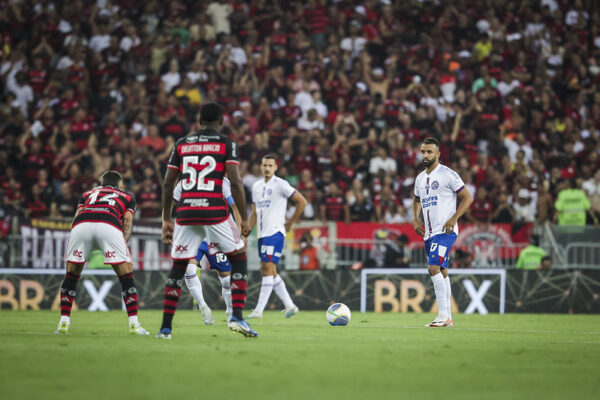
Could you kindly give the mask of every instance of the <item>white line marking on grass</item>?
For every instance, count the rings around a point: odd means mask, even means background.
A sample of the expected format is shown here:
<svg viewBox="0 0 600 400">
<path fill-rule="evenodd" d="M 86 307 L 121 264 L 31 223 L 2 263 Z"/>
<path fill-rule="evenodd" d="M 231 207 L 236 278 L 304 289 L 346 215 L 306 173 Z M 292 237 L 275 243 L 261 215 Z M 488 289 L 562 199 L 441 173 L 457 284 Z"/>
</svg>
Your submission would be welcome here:
<svg viewBox="0 0 600 400">
<path fill-rule="evenodd" d="M 448 330 L 491 332 L 520 333 L 527 333 L 570 334 L 595 335 L 600 335 L 600 331 L 572 331 L 550 330 L 520 329 L 483 328 L 455 327 L 450 328 L 444 328 Z M 443 328 L 430 328 L 423 326 L 411 326 L 389 325 L 376 325 L 360 322 L 355 323 L 350 323 L 349 328 L 370 329 L 435 329 L 439 330 Z M 325 324 L 297 324 L 297 325 L 308 327 L 327 327 Z M 272 326 L 285 326 L 288 324 L 282 323 L 276 323 Z M 333 327 L 333 329 L 340 328 L 342 327 Z"/>
</svg>

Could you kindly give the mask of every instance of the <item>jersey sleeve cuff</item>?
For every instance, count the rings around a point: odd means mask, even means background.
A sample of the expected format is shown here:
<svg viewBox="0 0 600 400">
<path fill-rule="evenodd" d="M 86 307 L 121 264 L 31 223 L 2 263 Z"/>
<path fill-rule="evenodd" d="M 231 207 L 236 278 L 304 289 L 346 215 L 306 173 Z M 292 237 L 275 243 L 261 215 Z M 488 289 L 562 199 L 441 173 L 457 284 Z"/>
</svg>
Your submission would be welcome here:
<svg viewBox="0 0 600 400">
<path fill-rule="evenodd" d="M 228 160 L 224 163 L 229 164 L 234 164 L 239 165 L 240 163 L 239 161 L 235 160 Z"/>
<path fill-rule="evenodd" d="M 295 195 L 297 191 L 295 189 L 289 197 L 288 195 L 288 199 L 290 199 Z"/>
<path fill-rule="evenodd" d="M 171 165 L 167 165 L 167 168 L 172 169 L 179 170 L 179 167 Z"/>
<path fill-rule="evenodd" d="M 130 212 L 131 214 L 135 214 L 135 211 L 130 208 L 129 208 L 124 212 Z"/>
<path fill-rule="evenodd" d="M 462 191 L 465 187 L 464 185 L 462 186 L 457 190 L 456 189 L 455 193 L 458 193 Z"/>
</svg>

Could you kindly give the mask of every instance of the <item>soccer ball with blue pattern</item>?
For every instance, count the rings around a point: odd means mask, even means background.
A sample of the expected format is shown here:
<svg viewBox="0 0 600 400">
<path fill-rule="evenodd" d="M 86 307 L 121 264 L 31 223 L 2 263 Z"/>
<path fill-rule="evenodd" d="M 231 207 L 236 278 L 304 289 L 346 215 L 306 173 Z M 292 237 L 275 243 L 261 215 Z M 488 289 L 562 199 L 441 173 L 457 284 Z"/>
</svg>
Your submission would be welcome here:
<svg viewBox="0 0 600 400">
<path fill-rule="evenodd" d="M 341 303 L 335 303 L 328 308 L 326 315 L 327 320 L 331 326 L 347 326 L 351 319 L 351 313 L 349 308 L 345 304 Z"/>
</svg>

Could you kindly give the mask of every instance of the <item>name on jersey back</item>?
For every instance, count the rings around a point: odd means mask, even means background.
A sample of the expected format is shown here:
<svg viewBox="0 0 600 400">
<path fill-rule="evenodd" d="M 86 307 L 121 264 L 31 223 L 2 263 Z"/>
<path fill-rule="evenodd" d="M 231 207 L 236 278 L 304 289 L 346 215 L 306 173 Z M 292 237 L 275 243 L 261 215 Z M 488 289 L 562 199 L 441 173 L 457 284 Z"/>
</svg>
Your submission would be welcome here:
<svg viewBox="0 0 600 400">
<path fill-rule="evenodd" d="M 180 151 L 181 154 L 196 153 L 210 153 L 225 154 L 226 151 L 225 144 L 204 143 L 206 144 L 186 144 L 181 146 Z"/>
</svg>

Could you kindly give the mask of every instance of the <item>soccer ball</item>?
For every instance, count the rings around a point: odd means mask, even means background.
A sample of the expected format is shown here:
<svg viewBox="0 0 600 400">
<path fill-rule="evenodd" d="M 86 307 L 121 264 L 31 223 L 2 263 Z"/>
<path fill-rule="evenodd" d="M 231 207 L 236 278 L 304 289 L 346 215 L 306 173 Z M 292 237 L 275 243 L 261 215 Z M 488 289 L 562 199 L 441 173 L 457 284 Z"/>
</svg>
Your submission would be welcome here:
<svg viewBox="0 0 600 400">
<path fill-rule="evenodd" d="M 327 320 L 331 326 L 347 326 L 351 319 L 351 312 L 349 308 L 345 304 L 341 303 L 335 303 L 328 308 L 326 315 Z"/>
</svg>

